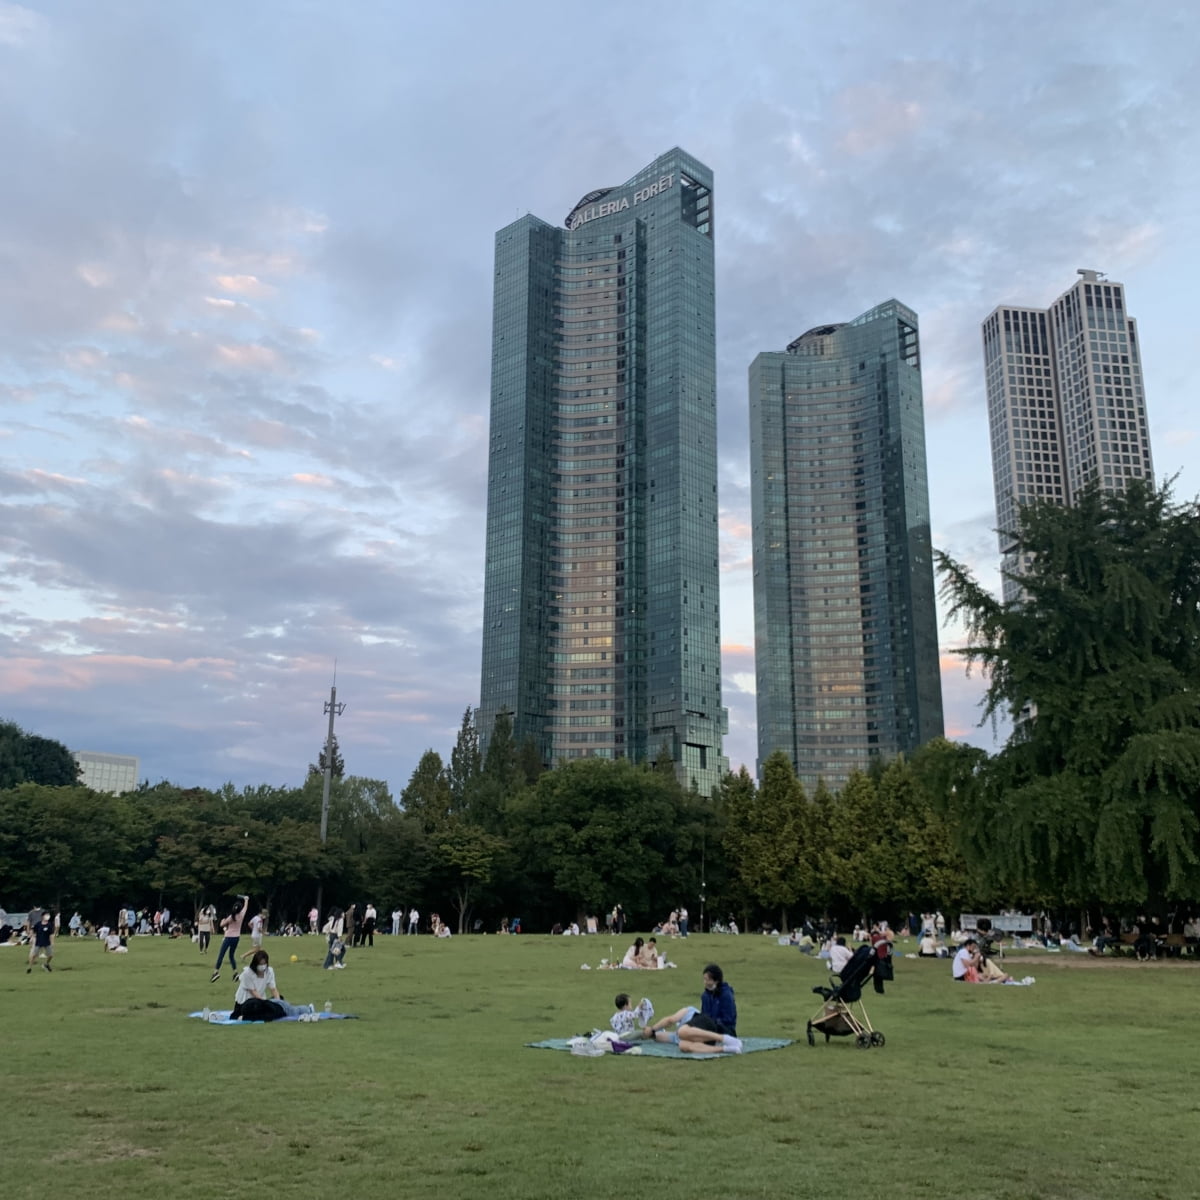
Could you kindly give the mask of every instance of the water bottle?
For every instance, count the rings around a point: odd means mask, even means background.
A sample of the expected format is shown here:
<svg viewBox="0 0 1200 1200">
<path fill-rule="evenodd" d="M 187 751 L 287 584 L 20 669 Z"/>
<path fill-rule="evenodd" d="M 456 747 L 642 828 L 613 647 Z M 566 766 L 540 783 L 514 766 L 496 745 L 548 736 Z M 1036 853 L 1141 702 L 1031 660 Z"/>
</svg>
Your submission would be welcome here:
<svg viewBox="0 0 1200 1200">
<path fill-rule="evenodd" d="M 326 1014 L 331 1013 L 333 1008 L 331 1000 L 327 1000 L 323 1006 L 323 1010 Z"/>
<path fill-rule="evenodd" d="M 210 1008 L 206 1006 L 203 1010 L 202 1015 L 204 1021 L 206 1022 L 210 1021 L 211 1016 L 211 1012 Z"/>
</svg>

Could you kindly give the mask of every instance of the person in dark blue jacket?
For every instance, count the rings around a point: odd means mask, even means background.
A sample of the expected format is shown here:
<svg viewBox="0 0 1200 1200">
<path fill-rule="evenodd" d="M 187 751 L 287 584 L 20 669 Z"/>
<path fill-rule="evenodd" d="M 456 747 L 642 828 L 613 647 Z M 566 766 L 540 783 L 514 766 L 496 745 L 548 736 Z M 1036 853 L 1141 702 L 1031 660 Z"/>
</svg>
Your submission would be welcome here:
<svg viewBox="0 0 1200 1200">
<path fill-rule="evenodd" d="M 717 964 L 709 964 L 704 968 L 703 975 L 704 990 L 701 999 L 701 1014 L 713 1021 L 716 1026 L 716 1032 L 736 1036 L 737 1013 L 734 989 L 725 981 L 722 969 Z"/>
<path fill-rule="evenodd" d="M 704 989 L 699 1010 L 689 1005 L 643 1029 L 643 1038 L 660 1041 L 657 1035 L 671 1025 L 677 1026 L 675 1033 L 664 1033 L 663 1039 L 677 1043 L 682 1051 L 701 1053 L 742 1053 L 742 1044 L 736 1035 L 737 1012 L 733 988 L 725 982 L 721 968 L 715 964 L 708 964 L 703 971 Z"/>
</svg>

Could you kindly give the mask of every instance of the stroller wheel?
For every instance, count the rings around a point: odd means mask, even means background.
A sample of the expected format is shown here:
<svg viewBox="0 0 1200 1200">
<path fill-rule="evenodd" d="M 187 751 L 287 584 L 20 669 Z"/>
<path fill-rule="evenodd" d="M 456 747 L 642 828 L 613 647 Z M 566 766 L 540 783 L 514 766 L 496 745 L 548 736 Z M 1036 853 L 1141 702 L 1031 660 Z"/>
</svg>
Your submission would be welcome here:
<svg viewBox="0 0 1200 1200">
<path fill-rule="evenodd" d="M 882 1047 L 887 1043 L 884 1034 L 875 1030 L 870 1034 L 870 1039 L 872 1046 L 878 1047 Z"/>
<path fill-rule="evenodd" d="M 807 1038 L 809 1046 L 815 1046 L 815 1036 L 810 1022 L 807 1029 Z"/>
<path fill-rule="evenodd" d="M 873 1043 L 870 1035 L 864 1032 L 857 1035 L 856 1040 L 856 1046 L 861 1049 L 869 1049 Z"/>
</svg>

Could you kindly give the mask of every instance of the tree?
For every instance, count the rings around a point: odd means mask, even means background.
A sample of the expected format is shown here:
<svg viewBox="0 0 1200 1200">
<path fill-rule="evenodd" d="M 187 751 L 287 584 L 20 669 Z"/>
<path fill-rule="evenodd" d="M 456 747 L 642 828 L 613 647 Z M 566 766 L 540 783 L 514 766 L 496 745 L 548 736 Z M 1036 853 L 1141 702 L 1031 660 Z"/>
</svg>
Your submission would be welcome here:
<svg viewBox="0 0 1200 1200">
<path fill-rule="evenodd" d="M 462 935 L 473 903 L 481 886 L 490 881 L 497 857 L 505 847 L 504 840 L 456 817 L 451 819 L 436 833 L 435 844 L 439 864 L 451 875 L 455 910 L 458 915 L 458 932 Z"/>
<path fill-rule="evenodd" d="M 14 787 L 25 780 L 25 733 L 17 724 L 4 720 L 0 725 L 0 789 Z"/>
<path fill-rule="evenodd" d="M 451 752 L 447 776 L 454 805 L 460 812 L 468 806 L 471 791 L 481 772 L 482 764 L 478 733 L 472 709 L 468 706 L 464 712 L 455 745 Z"/>
<path fill-rule="evenodd" d="M 431 834 L 445 824 L 451 816 L 455 799 L 452 783 L 437 752 L 431 749 L 423 754 L 400 798 L 402 808 L 418 822 L 426 834 Z"/>
<path fill-rule="evenodd" d="M 26 776 L 28 781 L 49 786 L 72 786 L 79 782 L 80 769 L 70 750 L 61 742 L 35 735 L 28 735 L 26 739 Z"/>
<path fill-rule="evenodd" d="M 519 778 L 527 785 L 535 783 L 542 773 L 546 769 L 536 742 L 532 735 L 527 735 L 520 744 L 517 751 L 516 760 L 517 769 Z"/>
<path fill-rule="evenodd" d="M 763 765 L 762 786 L 756 790 L 744 766 L 725 789 L 726 824 L 724 842 L 731 863 L 750 899 L 761 906 L 780 912 L 781 929 L 788 926 L 788 910 L 801 897 L 803 886 L 800 868 L 806 796 L 787 754 L 782 751 L 774 751 Z"/>
<path fill-rule="evenodd" d="M 467 814 L 472 821 L 491 833 L 500 834 L 504 827 L 506 810 L 512 799 L 526 786 L 526 776 L 518 759 L 518 747 L 514 739 L 512 715 L 508 710 L 501 710 L 495 719 L 480 775 L 470 794 Z"/>
<path fill-rule="evenodd" d="M 49 786 L 72 786 L 79 781 L 79 768 L 71 752 L 63 743 L 37 735 L 27 733 L 14 722 L 0 722 L 0 788 L 11 787 L 23 782 L 27 782 Z"/>
<path fill-rule="evenodd" d="M 1031 560 L 1019 599 L 1003 604 L 980 586 L 967 569 L 942 553 L 936 555 L 951 613 L 965 619 L 969 641 L 960 653 L 988 677 L 984 719 L 1005 713 L 1015 724 L 1005 747 L 974 774 L 963 833 L 965 847 L 993 885 L 1077 903 L 1093 900 L 1120 906 L 1142 905 L 1148 897 L 1189 898 L 1200 890 L 1200 688 L 1200 503 L 1174 504 L 1169 489 L 1136 479 L 1121 493 L 1108 495 L 1092 484 L 1069 509 L 1041 501 L 1022 509 L 1016 534 L 1018 555 Z"/>
<path fill-rule="evenodd" d="M 336 735 L 335 733 L 326 746 L 322 745 L 318 757 L 317 763 L 309 765 L 308 772 L 309 776 L 323 776 L 328 762 L 332 763 L 331 775 L 333 779 L 343 779 L 345 771 L 345 764 L 341 755 Z M 332 754 L 327 759 L 327 752 L 331 748 Z"/>
<path fill-rule="evenodd" d="M 535 786 L 514 798 L 510 816 L 511 841 L 522 852 L 529 892 L 541 896 L 543 908 L 563 919 L 582 913 L 598 913 L 619 902 L 632 919 L 666 913 L 676 901 L 674 889 L 679 887 L 677 848 L 681 828 L 688 827 L 688 846 L 694 845 L 693 821 L 681 806 L 683 794 L 675 782 L 626 759 L 609 760 L 590 758 L 566 763 L 542 775 Z"/>
<path fill-rule="evenodd" d="M 664 740 L 660 745 L 652 764 L 652 768 L 659 773 L 673 778 L 677 777 L 676 765 L 671 753 L 669 744 Z"/>
</svg>

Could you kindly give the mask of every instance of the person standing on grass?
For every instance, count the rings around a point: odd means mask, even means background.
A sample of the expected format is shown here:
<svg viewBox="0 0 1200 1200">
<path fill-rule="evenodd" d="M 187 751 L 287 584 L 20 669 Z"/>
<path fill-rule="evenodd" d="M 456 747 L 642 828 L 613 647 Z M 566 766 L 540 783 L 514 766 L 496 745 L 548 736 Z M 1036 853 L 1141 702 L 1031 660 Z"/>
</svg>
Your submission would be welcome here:
<svg viewBox="0 0 1200 1200">
<path fill-rule="evenodd" d="M 222 918 L 221 925 L 224 935 L 212 977 L 209 981 L 215 983 L 220 977 L 221 964 L 227 954 L 232 969 L 237 972 L 236 954 L 243 924 L 248 908 L 249 895 L 239 895 L 240 905 L 234 907 L 226 918 Z"/>
<path fill-rule="evenodd" d="M 401 926 L 404 915 L 402 906 L 397 906 L 393 911 L 391 915 L 391 932 L 393 936 L 399 936 L 401 932 Z"/>
<path fill-rule="evenodd" d="M 410 909 L 408 916 L 408 935 L 414 935 L 418 934 L 419 922 L 419 913 L 415 906 Z"/>
<path fill-rule="evenodd" d="M 323 965 L 324 969 L 344 968 L 345 944 L 343 940 L 344 925 L 344 915 L 341 909 L 335 906 L 330 910 L 330 914 L 323 931 L 328 935 L 326 958 Z"/>
<path fill-rule="evenodd" d="M 27 974 L 31 973 L 34 965 L 39 957 L 45 958 L 42 964 L 44 971 L 50 972 L 54 948 L 54 927 L 50 912 L 43 909 L 39 922 L 31 928 L 30 954 L 27 969 Z"/>
<path fill-rule="evenodd" d="M 196 918 L 196 924 L 199 950 L 203 954 L 207 954 L 216 921 L 216 910 L 211 904 L 200 908 Z"/>
<path fill-rule="evenodd" d="M 266 921 L 266 915 L 264 911 L 259 911 L 251 919 L 250 925 L 252 948 L 256 950 L 261 949 Z"/>
<path fill-rule="evenodd" d="M 368 902 L 365 911 L 361 931 L 360 943 L 373 947 L 373 936 L 377 921 L 377 911 L 373 903 Z"/>
</svg>

